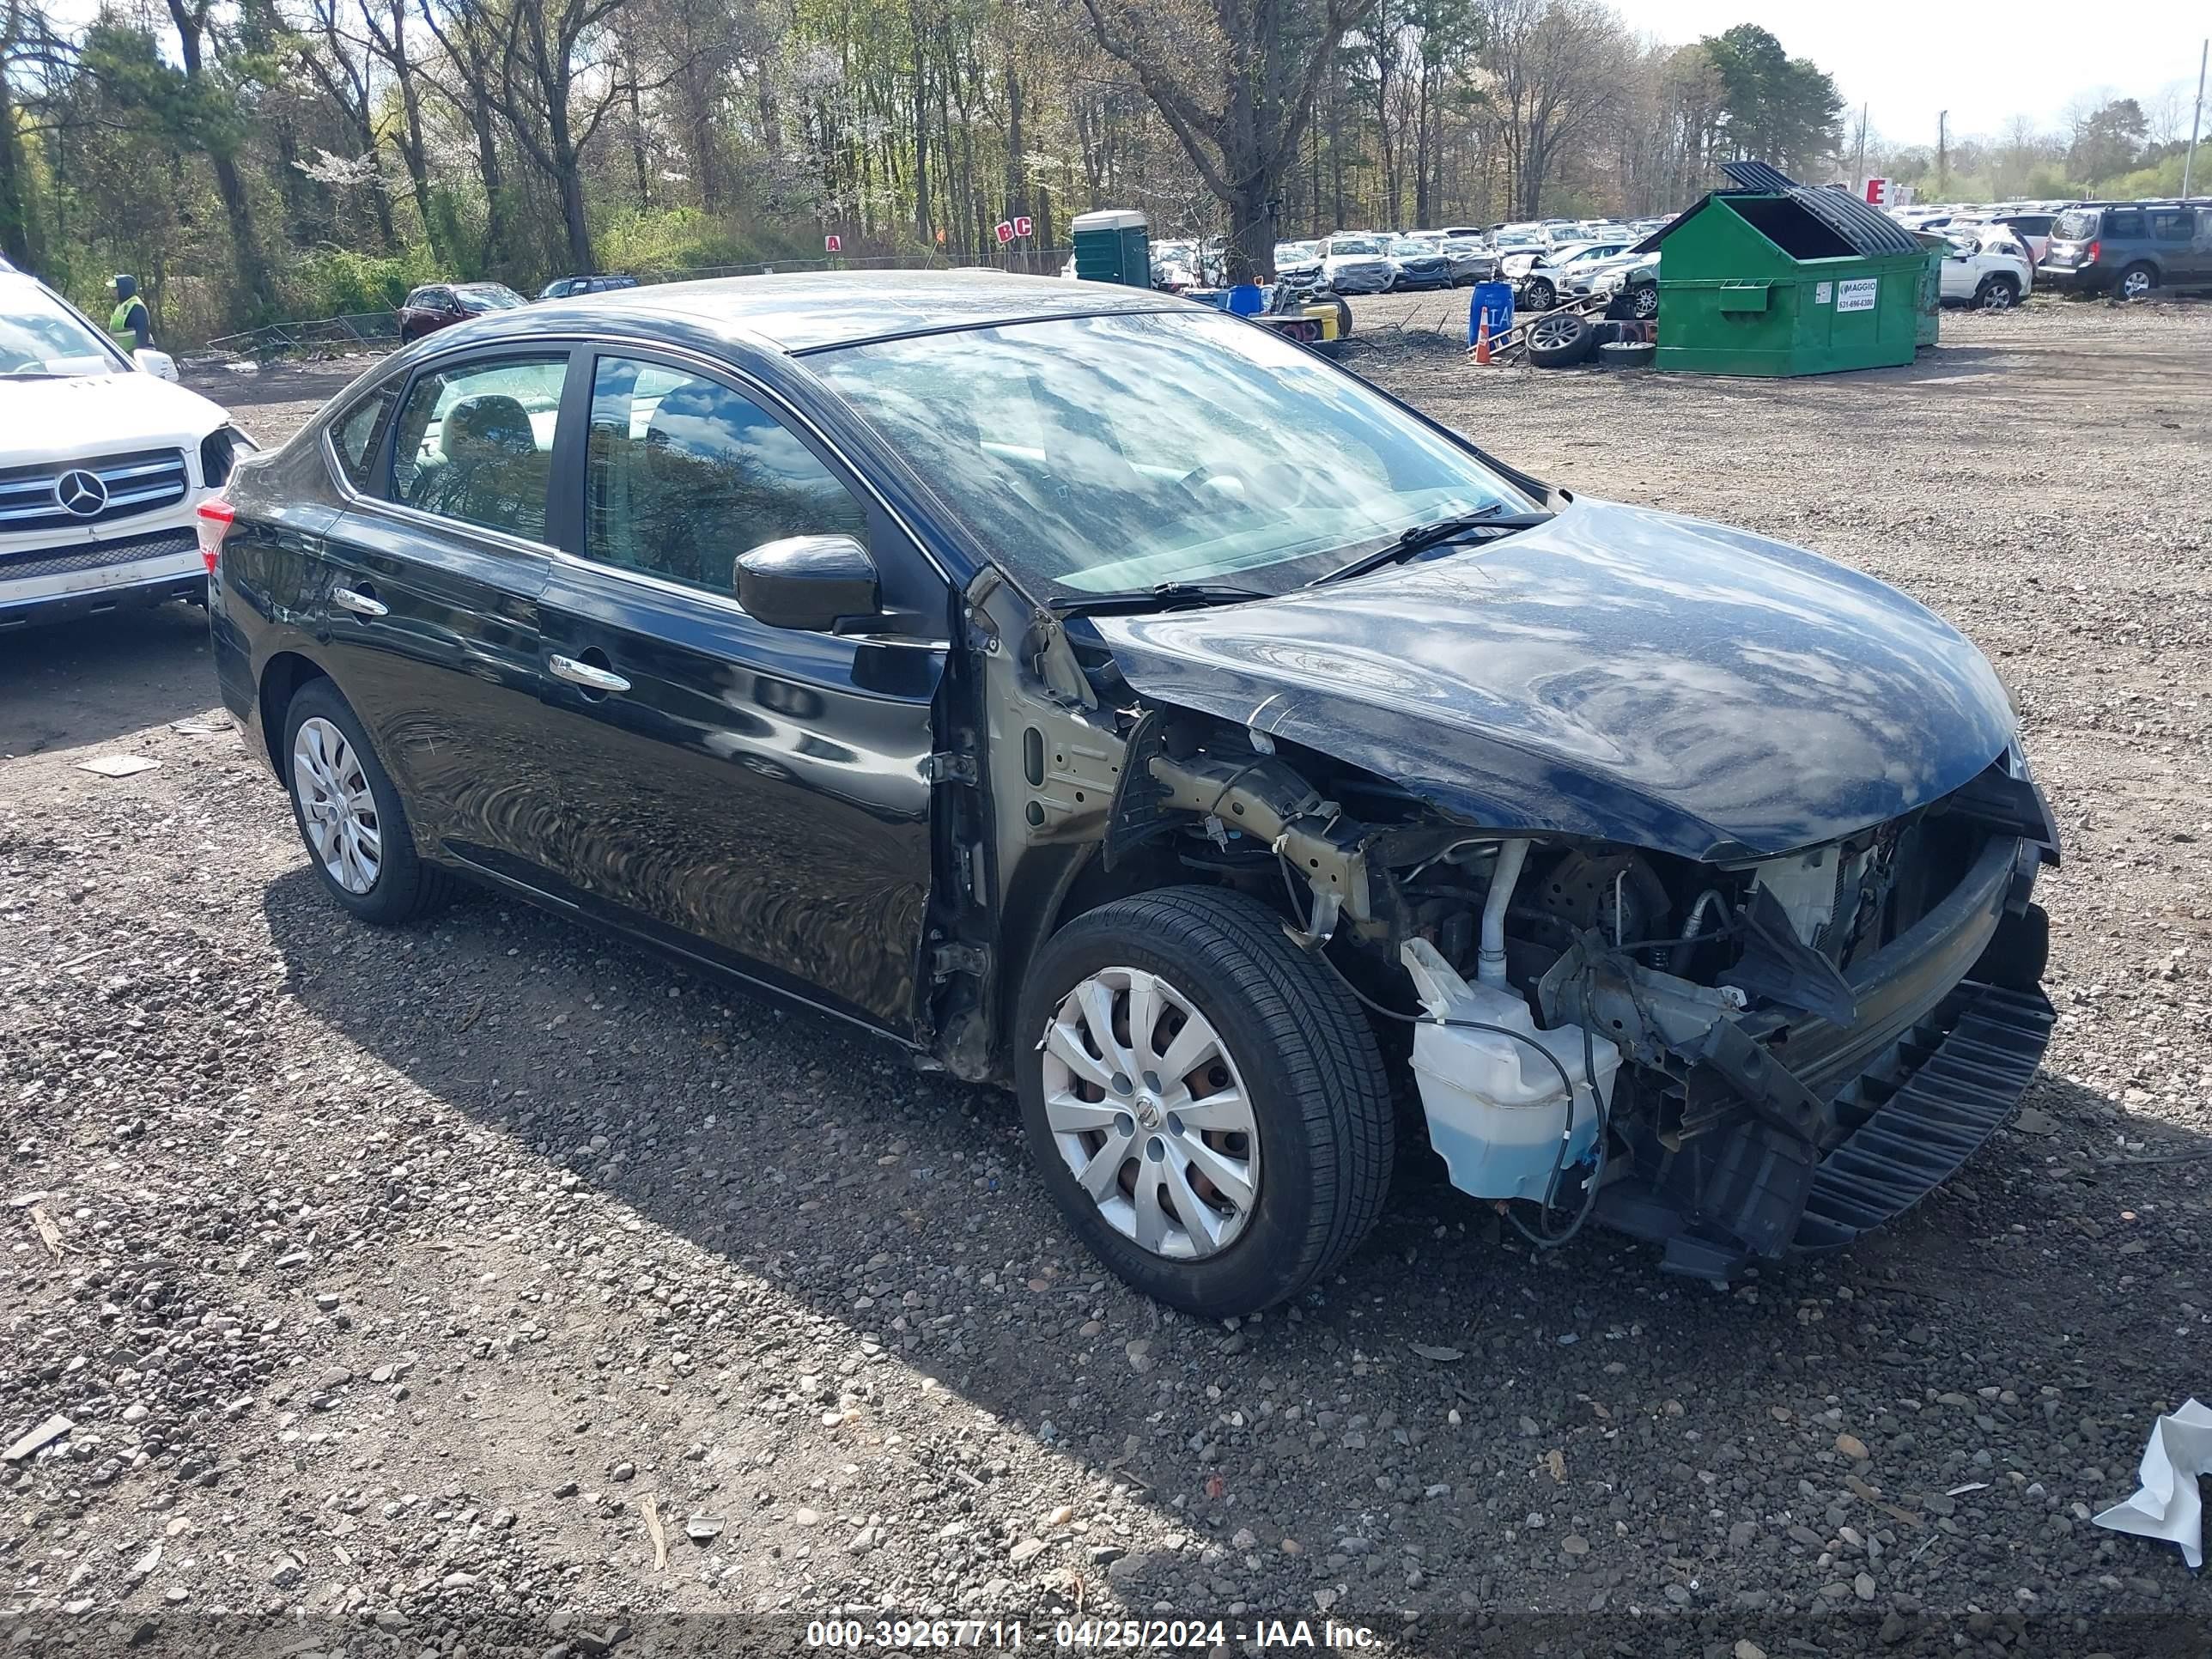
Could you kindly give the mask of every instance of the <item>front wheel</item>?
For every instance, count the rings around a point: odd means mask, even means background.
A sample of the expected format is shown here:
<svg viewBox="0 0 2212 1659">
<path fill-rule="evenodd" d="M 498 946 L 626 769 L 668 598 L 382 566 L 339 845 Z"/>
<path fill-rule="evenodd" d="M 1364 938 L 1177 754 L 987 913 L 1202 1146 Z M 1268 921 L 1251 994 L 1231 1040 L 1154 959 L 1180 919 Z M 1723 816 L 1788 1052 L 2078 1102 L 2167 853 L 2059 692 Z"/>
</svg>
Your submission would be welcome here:
<svg viewBox="0 0 2212 1659">
<path fill-rule="evenodd" d="M 1017 1073 L 1026 1135 L 1046 1184 L 1079 1237 L 1116 1274 L 1154 1298 L 1206 1319 L 1251 1314 L 1296 1297 L 1341 1263 L 1376 1222 L 1389 1185 L 1394 1150 L 1389 1088 L 1373 1035 L 1355 1000 L 1324 964 L 1290 943 L 1276 915 L 1257 901 L 1217 889 L 1176 886 L 1115 902 L 1075 918 L 1048 942 L 1031 969 L 1019 1017 Z"/>
<path fill-rule="evenodd" d="M 1659 310 L 1660 297 L 1656 284 L 1641 284 L 1631 289 L 1627 310 L 1629 316 L 1635 320 L 1646 321 L 1656 319 Z"/>
<path fill-rule="evenodd" d="M 1538 312 L 1548 311 L 1553 307 L 1557 298 L 1554 286 L 1547 279 L 1534 279 L 1527 285 L 1525 295 L 1529 308 Z"/>
</svg>

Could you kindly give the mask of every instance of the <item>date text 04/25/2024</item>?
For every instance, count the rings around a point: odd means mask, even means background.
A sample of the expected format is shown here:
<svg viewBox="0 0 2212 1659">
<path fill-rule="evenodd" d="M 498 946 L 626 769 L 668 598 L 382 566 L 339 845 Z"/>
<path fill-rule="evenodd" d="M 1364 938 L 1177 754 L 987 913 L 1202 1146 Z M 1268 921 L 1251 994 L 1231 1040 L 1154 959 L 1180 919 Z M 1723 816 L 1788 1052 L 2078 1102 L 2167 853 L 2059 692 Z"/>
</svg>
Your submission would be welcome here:
<svg viewBox="0 0 2212 1659">
<path fill-rule="evenodd" d="M 1028 1646 L 1066 1651 L 1207 1652 L 1231 1640 L 1258 1649 L 1356 1651 L 1379 1645 L 1371 1628 L 1325 1619 L 1317 1626 L 1306 1619 L 1240 1621 L 1232 1628 L 1225 1619 L 1126 1620 L 1084 1618 L 1060 1620 L 1049 1626 L 1026 1627 L 1018 1620 L 816 1620 L 806 1628 L 807 1646 L 816 1649 L 859 1650 L 961 1649 L 1019 1651 Z"/>
</svg>

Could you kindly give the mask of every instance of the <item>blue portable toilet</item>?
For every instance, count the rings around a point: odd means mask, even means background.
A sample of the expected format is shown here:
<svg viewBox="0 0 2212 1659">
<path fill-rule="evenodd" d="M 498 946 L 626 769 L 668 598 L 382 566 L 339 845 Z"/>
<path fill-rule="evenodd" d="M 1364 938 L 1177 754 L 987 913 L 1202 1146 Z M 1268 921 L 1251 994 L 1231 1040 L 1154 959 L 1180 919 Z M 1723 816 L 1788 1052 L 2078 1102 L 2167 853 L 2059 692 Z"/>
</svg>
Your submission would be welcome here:
<svg viewBox="0 0 2212 1659">
<path fill-rule="evenodd" d="M 1479 283 L 1472 287 L 1468 338 L 1470 347 L 1475 343 L 1486 314 L 1493 343 L 1514 326 L 1514 295 L 1511 284 L 1500 282 Z"/>
</svg>

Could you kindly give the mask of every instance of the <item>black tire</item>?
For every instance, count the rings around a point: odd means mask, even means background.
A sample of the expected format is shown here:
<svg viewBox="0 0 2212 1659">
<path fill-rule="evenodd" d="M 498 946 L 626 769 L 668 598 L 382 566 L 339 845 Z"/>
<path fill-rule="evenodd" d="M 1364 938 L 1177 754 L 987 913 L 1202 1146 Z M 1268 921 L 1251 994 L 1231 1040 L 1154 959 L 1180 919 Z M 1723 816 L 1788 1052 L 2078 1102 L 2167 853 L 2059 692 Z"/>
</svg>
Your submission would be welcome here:
<svg viewBox="0 0 2212 1659">
<path fill-rule="evenodd" d="M 1279 915 L 1255 899 L 1219 889 L 1182 885 L 1116 901 L 1077 916 L 1048 942 L 1028 973 L 1013 1047 L 1024 1131 L 1044 1182 L 1079 1237 L 1116 1275 L 1153 1298 L 1206 1319 L 1246 1316 L 1295 1297 L 1342 1263 L 1377 1221 L 1390 1181 L 1394 1152 L 1393 1110 L 1388 1078 L 1364 1012 L 1326 965 L 1289 942 Z M 1107 1221 L 1059 1150 L 1046 1114 L 1041 1036 L 1077 986 L 1109 966 L 1158 974 L 1212 1025 L 1245 1085 L 1261 1155 L 1256 1200 L 1237 1237 L 1212 1255 L 1177 1261 L 1145 1249 Z"/>
<path fill-rule="evenodd" d="M 1530 310 L 1537 312 L 1546 312 L 1553 308 L 1557 301 L 1556 289 L 1548 279 L 1536 278 L 1530 281 L 1525 287 L 1523 295 Z"/>
<path fill-rule="evenodd" d="M 1601 365 L 1607 369 L 1650 367 L 1656 361 L 1656 346 L 1644 342 L 1632 340 L 1610 342 L 1601 346 L 1597 355 Z"/>
<path fill-rule="evenodd" d="M 1337 337 L 1339 341 L 1348 339 L 1352 332 L 1352 314 L 1347 301 L 1340 296 L 1334 298 L 1337 316 Z"/>
<path fill-rule="evenodd" d="M 360 920 L 377 926 L 399 926 L 441 908 L 452 897 L 455 884 L 450 874 L 424 864 L 418 857 L 398 793 L 383 768 L 357 717 L 330 679 L 320 677 L 308 680 L 295 693 L 285 713 L 280 763 L 298 829 L 312 868 L 328 895 Z M 381 850 L 380 867 L 365 892 L 350 891 L 331 875 L 313 842 L 292 757 L 300 727 L 317 717 L 337 727 L 354 752 L 375 807 Z"/>
<path fill-rule="evenodd" d="M 1626 338 L 1640 338 L 1640 335 L 1636 334 L 1619 320 L 1607 319 L 1595 321 L 1591 325 L 1595 349 L 1601 352 L 1607 346 L 1616 343 Z"/>
<path fill-rule="evenodd" d="M 1528 336 L 1528 354 L 1530 362 L 1538 367 L 1556 368 L 1574 366 L 1588 360 L 1597 344 L 1595 331 L 1587 319 L 1570 314 L 1555 319 L 1541 319 Z M 1549 324 L 1540 342 L 1535 327 Z"/>
<path fill-rule="evenodd" d="M 2123 301 L 2147 297 L 2159 287 L 2158 271 L 2148 263 L 2140 262 L 2124 268 L 2117 278 L 2112 291 L 2113 299 Z"/>
<path fill-rule="evenodd" d="M 1982 279 L 1973 295 L 1973 304 L 1977 308 L 1995 311 L 2011 309 L 2018 304 L 2020 297 L 2018 283 L 2013 277 L 2003 275 L 1991 275 Z"/>
</svg>

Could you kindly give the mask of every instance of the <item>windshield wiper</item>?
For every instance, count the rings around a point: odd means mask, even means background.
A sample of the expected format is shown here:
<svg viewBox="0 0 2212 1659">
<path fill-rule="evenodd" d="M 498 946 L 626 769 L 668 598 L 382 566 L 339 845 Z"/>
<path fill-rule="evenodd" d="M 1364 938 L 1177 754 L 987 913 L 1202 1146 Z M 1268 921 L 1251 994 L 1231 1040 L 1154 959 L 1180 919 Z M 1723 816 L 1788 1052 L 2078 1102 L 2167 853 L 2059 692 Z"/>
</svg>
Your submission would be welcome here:
<svg viewBox="0 0 2212 1659">
<path fill-rule="evenodd" d="M 1233 585 L 1170 581 L 1146 589 L 1079 595 L 1052 601 L 1049 607 L 1058 615 L 1073 616 L 1155 610 L 1178 604 L 1225 604 L 1243 602 L 1277 597 L 1267 592 Z"/>
<path fill-rule="evenodd" d="M 1502 503 L 1492 503 L 1471 513 L 1452 516 L 1407 531 L 1390 544 L 1364 555 L 1316 579 L 1315 586 L 1347 580 L 1415 555 L 1445 542 L 1479 531 L 1510 532 L 1548 522 L 1554 515 L 1547 512 L 1506 513 Z"/>
</svg>

